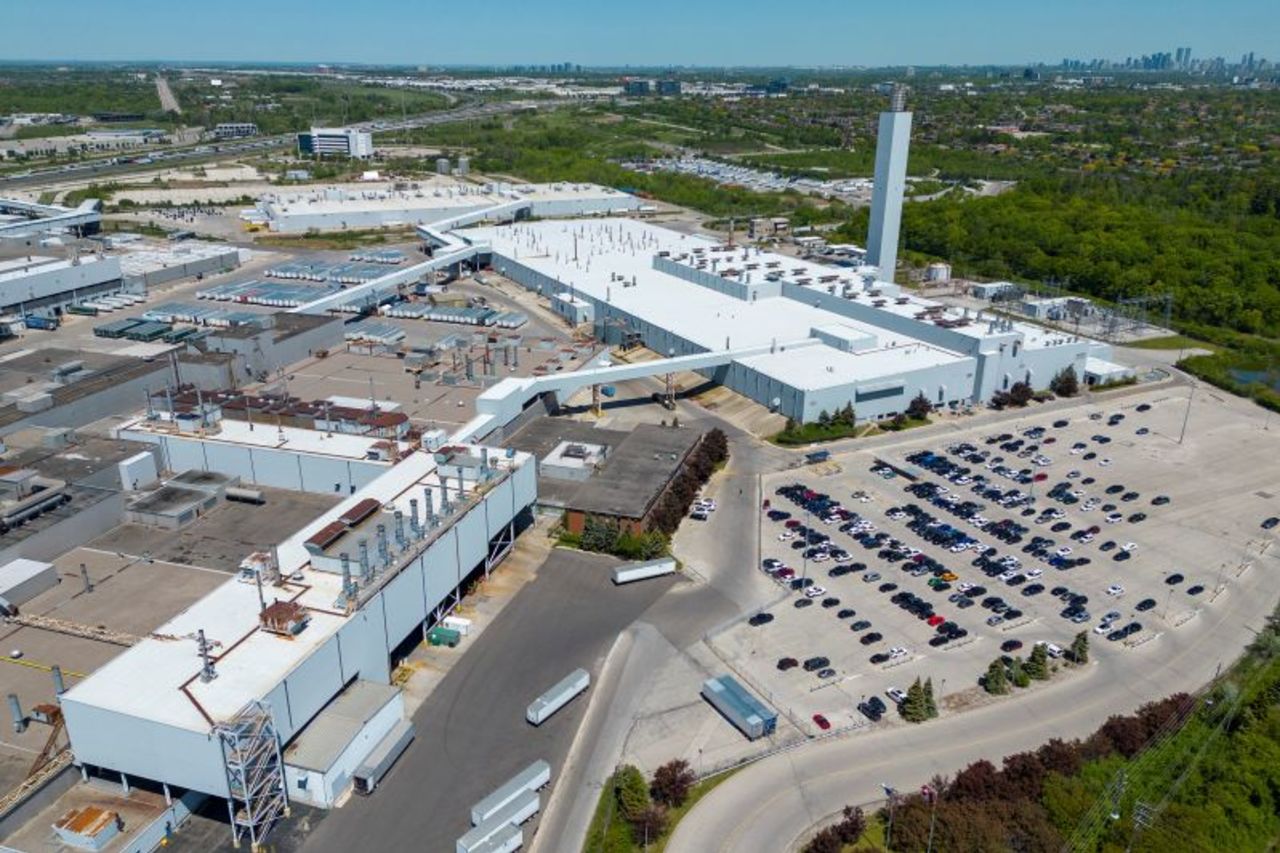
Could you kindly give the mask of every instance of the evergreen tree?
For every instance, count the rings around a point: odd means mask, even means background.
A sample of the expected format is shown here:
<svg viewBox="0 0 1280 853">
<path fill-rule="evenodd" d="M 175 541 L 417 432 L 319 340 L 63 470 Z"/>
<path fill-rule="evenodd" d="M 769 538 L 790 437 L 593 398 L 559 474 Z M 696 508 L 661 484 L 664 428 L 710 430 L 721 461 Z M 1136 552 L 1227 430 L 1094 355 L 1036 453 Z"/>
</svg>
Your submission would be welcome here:
<svg viewBox="0 0 1280 853">
<path fill-rule="evenodd" d="M 995 659 L 989 666 L 984 683 L 984 687 L 987 692 L 994 695 L 1005 695 L 1010 691 L 1004 663 L 999 659 Z"/>
<path fill-rule="evenodd" d="M 1082 631 L 1075 636 L 1070 651 L 1072 660 L 1077 664 L 1084 664 L 1088 662 L 1089 652 L 1089 640 L 1088 633 Z"/>
<path fill-rule="evenodd" d="M 905 720 L 915 723 L 922 722 L 928 718 L 926 699 L 923 686 L 918 677 L 908 690 L 906 699 L 900 707 L 900 714 Z"/>
<path fill-rule="evenodd" d="M 613 787 L 620 813 L 627 821 L 635 821 L 641 817 L 651 804 L 649 791 L 642 774 L 634 765 L 625 765 L 616 771 L 613 777 Z"/>
<path fill-rule="evenodd" d="M 831 414 L 824 408 L 819 414 L 818 419 L 818 423 L 823 427 L 831 425 Z"/>
<path fill-rule="evenodd" d="M 923 690 L 927 717 L 931 719 L 938 717 L 938 710 L 935 699 L 931 677 L 926 679 L 923 686 Z"/>
<path fill-rule="evenodd" d="M 907 414 L 910 418 L 918 420 L 923 420 L 931 413 L 933 408 L 924 394 L 921 391 L 909 404 L 907 410 Z"/>
<path fill-rule="evenodd" d="M 1068 397 L 1076 396 L 1079 392 L 1079 381 L 1073 366 L 1069 365 L 1055 375 L 1050 384 L 1050 390 L 1059 396 Z"/>
<path fill-rule="evenodd" d="M 1049 676 L 1047 648 L 1044 644 L 1037 643 L 1033 648 L 1025 667 L 1025 671 L 1030 678 L 1038 680 L 1045 680 Z"/>
<path fill-rule="evenodd" d="M 1022 658 L 1015 658 L 1010 666 L 1010 680 L 1017 688 L 1024 688 L 1029 686 L 1031 679 L 1024 666 Z"/>
</svg>

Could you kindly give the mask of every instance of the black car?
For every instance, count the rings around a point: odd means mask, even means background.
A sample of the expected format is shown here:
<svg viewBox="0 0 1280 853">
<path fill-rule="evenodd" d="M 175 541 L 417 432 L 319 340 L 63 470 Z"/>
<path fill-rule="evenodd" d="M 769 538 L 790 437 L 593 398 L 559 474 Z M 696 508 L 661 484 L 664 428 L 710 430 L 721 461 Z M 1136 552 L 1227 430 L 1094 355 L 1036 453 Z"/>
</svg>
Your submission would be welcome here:
<svg viewBox="0 0 1280 853">
<path fill-rule="evenodd" d="M 866 645 L 870 645 L 883 640 L 882 634 L 875 632 L 870 632 L 862 637 L 860 640 L 861 644 Z"/>
<path fill-rule="evenodd" d="M 1053 427 L 1058 428 L 1062 428 L 1067 427 L 1069 423 L 1066 419 L 1061 419 L 1053 422 Z"/>
<path fill-rule="evenodd" d="M 1056 598 L 1060 598 L 1069 592 L 1068 588 L 1064 586 L 1057 586 L 1050 590 L 1050 595 Z"/>
<path fill-rule="evenodd" d="M 1147 514 L 1140 512 L 1132 514 L 1128 517 L 1128 523 L 1139 523 L 1143 521 L 1147 518 Z"/>
<path fill-rule="evenodd" d="M 879 592 L 884 593 L 892 592 L 898 588 L 898 584 L 891 582 L 887 582 L 879 586 Z"/>
<path fill-rule="evenodd" d="M 872 623 L 866 619 L 853 622 L 849 628 L 854 632 L 860 632 L 870 628 Z"/>
<path fill-rule="evenodd" d="M 1066 521 L 1060 521 L 1050 528 L 1051 532 L 1058 533 L 1064 532 L 1070 529 L 1072 525 Z"/>
<path fill-rule="evenodd" d="M 805 671 L 812 672 L 828 667 L 831 661 L 825 656 L 815 656 L 804 661 L 803 667 Z"/>
<path fill-rule="evenodd" d="M 1170 497 L 1163 495 L 1159 495 L 1152 499 L 1151 504 L 1154 506 L 1160 506 L 1168 504 L 1170 501 Z"/>
<path fill-rule="evenodd" d="M 1262 529 L 1267 530 L 1271 530 L 1280 525 L 1280 517 L 1276 517 L 1272 516 L 1264 520 L 1261 525 Z"/>
<path fill-rule="evenodd" d="M 856 615 L 856 611 L 850 608 L 846 608 L 841 610 L 837 613 L 837 618 L 842 619 L 850 618 Z"/>
<path fill-rule="evenodd" d="M 1136 409 L 1137 412 L 1144 412 L 1148 411 L 1152 408 L 1150 404 L 1142 403 L 1137 406 Z"/>
<path fill-rule="evenodd" d="M 932 647 L 940 647 L 950 642 L 951 640 L 950 636 L 946 635 L 936 635 L 927 642 Z"/>
<path fill-rule="evenodd" d="M 1023 647 L 1022 641 L 1015 639 L 1005 640 L 1001 645 L 1001 651 L 1006 653 L 1016 651 Z"/>
<path fill-rule="evenodd" d="M 1034 583 L 1028 585 L 1021 590 L 1021 594 L 1026 597 L 1029 597 L 1037 595 L 1043 592 L 1045 588 L 1042 584 Z"/>
<path fill-rule="evenodd" d="M 1125 502 L 1130 502 L 1136 500 L 1140 497 L 1140 493 L 1136 491 L 1128 491 L 1121 496 L 1121 500 Z"/>
<path fill-rule="evenodd" d="M 1121 484 L 1115 484 L 1110 486 L 1105 490 L 1106 494 L 1119 494 L 1125 491 L 1125 486 Z"/>
<path fill-rule="evenodd" d="M 823 608 L 834 608 L 840 604 L 840 599 L 837 597 L 828 597 L 823 599 L 821 603 Z"/>
<path fill-rule="evenodd" d="M 1131 552 L 1125 551 L 1119 551 L 1113 556 L 1113 560 L 1118 562 L 1122 562 L 1131 559 Z"/>
<path fill-rule="evenodd" d="M 1151 598 L 1147 598 L 1135 605 L 1135 611 L 1142 612 L 1148 611 L 1155 607 L 1157 602 Z"/>
<path fill-rule="evenodd" d="M 1165 583 L 1171 586 L 1179 584 L 1185 580 L 1184 576 L 1179 573 L 1173 573 L 1165 578 Z"/>
<path fill-rule="evenodd" d="M 1195 596 L 1201 594 L 1204 590 L 1204 586 L 1199 584 L 1189 587 L 1185 592 L 1190 596 Z"/>
<path fill-rule="evenodd" d="M 781 671 L 786 671 L 799 665 L 799 661 L 791 657 L 784 657 L 779 660 L 777 664 L 777 669 Z"/>
<path fill-rule="evenodd" d="M 890 655 L 884 651 L 873 655 L 869 658 L 869 662 L 874 665 L 878 665 L 886 662 L 890 660 Z"/>
<path fill-rule="evenodd" d="M 773 621 L 775 617 L 770 613 L 761 612 L 754 615 L 747 621 L 749 625 L 757 627 L 767 624 Z"/>
<path fill-rule="evenodd" d="M 1106 552 L 1116 549 L 1117 545 L 1113 540 L 1109 540 L 1101 544 L 1099 547 L 1101 551 Z"/>
<path fill-rule="evenodd" d="M 808 598 L 800 598 L 794 603 L 794 607 L 798 609 L 802 609 L 813 605 L 813 600 Z"/>
</svg>

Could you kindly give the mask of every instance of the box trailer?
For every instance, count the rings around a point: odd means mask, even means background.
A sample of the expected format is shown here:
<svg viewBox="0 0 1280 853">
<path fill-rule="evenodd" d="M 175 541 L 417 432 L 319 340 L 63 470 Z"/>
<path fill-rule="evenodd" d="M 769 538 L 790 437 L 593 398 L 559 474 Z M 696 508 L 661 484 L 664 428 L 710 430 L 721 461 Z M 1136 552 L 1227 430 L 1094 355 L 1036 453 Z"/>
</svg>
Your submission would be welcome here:
<svg viewBox="0 0 1280 853">
<path fill-rule="evenodd" d="M 675 572 L 677 567 L 674 558 L 662 558 L 655 560 L 638 563 L 631 563 L 616 567 L 611 574 L 614 585 L 620 585 L 632 582 L 671 574 Z"/>
<path fill-rule="evenodd" d="M 471 807 L 470 815 L 473 826 L 479 825 L 509 805 L 527 791 L 536 791 L 550 783 L 550 765 L 544 760 L 537 760 L 518 773 L 492 793 Z"/>
<path fill-rule="evenodd" d="M 521 828 L 513 824 L 506 824 L 486 842 L 474 849 L 473 853 L 511 853 L 520 849 L 523 845 L 523 832 Z"/>
<path fill-rule="evenodd" d="M 60 580 L 53 564 L 20 557 L 0 567 L 0 597 L 12 605 L 19 606 L 57 585 Z"/>
<path fill-rule="evenodd" d="M 731 676 L 723 675 L 706 680 L 701 691 L 703 697 L 751 740 L 771 734 L 775 730 L 777 715 Z"/>
<path fill-rule="evenodd" d="M 500 810 L 487 820 L 474 827 L 456 841 L 456 853 L 476 853 L 481 850 L 490 849 L 486 846 L 494 838 L 506 834 L 509 827 L 520 826 L 540 810 L 540 798 L 537 792 L 525 791 L 506 807 Z"/>
<path fill-rule="evenodd" d="M 575 670 L 536 699 L 527 707 L 526 718 L 530 724 L 539 725 L 587 689 L 590 683 L 590 674 L 585 670 L 580 668 Z"/>
<path fill-rule="evenodd" d="M 413 724 L 408 720 L 399 720 L 371 752 L 353 775 L 354 790 L 362 794 L 370 794 L 400 756 L 409 746 L 416 734 Z"/>
</svg>

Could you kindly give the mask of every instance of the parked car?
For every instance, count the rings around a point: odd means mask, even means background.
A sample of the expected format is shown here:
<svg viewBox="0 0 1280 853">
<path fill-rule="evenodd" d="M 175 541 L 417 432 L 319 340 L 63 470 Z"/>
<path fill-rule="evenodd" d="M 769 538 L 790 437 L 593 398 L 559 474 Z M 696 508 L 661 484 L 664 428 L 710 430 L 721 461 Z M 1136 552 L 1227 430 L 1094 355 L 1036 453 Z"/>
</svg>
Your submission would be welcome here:
<svg viewBox="0 0 1280 853">
<path fill-rule="evenodd" d="M 754 627 L 758 627 L 772 622 L 775 618 L 773 614 L 765 612 L 761 612 L 754 615 L 748 620 L 748 624 Z"/>
<path fill-rule="evenodd" d="M 825 731 L 829 730 L 831 728 L 831 724 L 827 718 L 819 713 L 813 715 L 812 719 L 815 724 L 820 730 Z"/>
<path fill-rule="evenodd" d="M 789 657 L 780 658 L 777 664 L 777 669 L 781 671 L 785 671 L 799 666 L 799 662 L 796 658 Z"/>
</svg>

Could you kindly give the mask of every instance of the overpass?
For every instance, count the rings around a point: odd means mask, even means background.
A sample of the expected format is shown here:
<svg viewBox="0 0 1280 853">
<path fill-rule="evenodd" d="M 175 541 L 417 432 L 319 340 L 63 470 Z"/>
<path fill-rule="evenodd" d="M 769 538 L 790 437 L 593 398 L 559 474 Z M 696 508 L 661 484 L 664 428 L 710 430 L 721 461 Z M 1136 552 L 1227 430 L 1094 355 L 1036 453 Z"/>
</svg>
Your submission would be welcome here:
<svg viewBox="0 0 1280 853">
<path fill-rule="evenodd" d="M 694 371 L 723 366 L 736 360 L 783 350 L 820 345 L 821 341 L 814 337 L 789 343 L 698 353 L 633 364 L 603 365 L 598 362 L 575 371 L 535 377 L 507 377 L 480 394 L 476 401 L 477 415 L 451 435 L 451 440 L 459 442 L 477 441 L 514 420 L 530 403 L 545 394 L 554 393 L 561 398 L 567 398 L 583 388 L 686 371 Z"/>
<path fill-rule="evenodd" d="M 101 201 L 94 199 L 87 199 L 74 209 L 55 205 L 47 205 L 13 199 L 0 198 L 0 213 L 23 216 L 23 220 L 0 224 L 0 237 L 13 236 L 64 229 L 70 229 L 80 233 L 96 230 L 101 221 Z"/>
<path fill-rule="evenodd" d="M 525 199 L 515 199 L 448 218 L 429 225 L 418 226 L 416 230 L 421 239 L 433 247 L 435 254 L 426 261 L 393 271 L 364 283 L 293 308 L 290 313 L 323 314 L 353 303 L 376 303 L 399 293 L 404 286 L 416 283 L 432 272 L 472 260 L 478 255 L 489 251 L 488 243 L 472 243 L 452 233 L 453 229 L 484 221 L 497 222 L 513 221 L 532 209 L 532 202 Z"/>
</svg>

